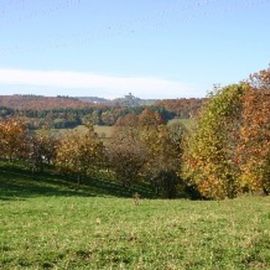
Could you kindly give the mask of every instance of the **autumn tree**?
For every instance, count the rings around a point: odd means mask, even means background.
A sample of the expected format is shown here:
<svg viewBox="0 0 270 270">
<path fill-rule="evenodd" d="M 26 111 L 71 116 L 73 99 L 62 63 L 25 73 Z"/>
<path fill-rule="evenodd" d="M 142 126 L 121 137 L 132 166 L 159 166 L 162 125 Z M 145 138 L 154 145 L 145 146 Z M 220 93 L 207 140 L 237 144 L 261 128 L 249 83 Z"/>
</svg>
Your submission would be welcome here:
<svg viewBox="0 0 270 270">
<path fill-rule="evenodd" d="M 141 170 L 144 165 L 146 158 L 146 149 L 144 145 L 137 135 L 138 134 L 128 127 L 127 126 L 124 130 L 122 125 L 116 129 L 110 142 L 108 146 L 108 158 L 111 169 L 115 172 L 116 177 L 124 186 L 129 187 L 133 184 L 137 182 L 141 179 Z"/>
<path fill-rule="evenodd" d="M 139 125 L 142 126 L 158 126 L 164 123 L 164 122 L 159 113 L 151 111 L 150 109 L 146 108 L 138 117 Z"/>
<path fill-rule="evenodd" d="M 44 129 L 36 133 L 31 136 L 30 137 L 28 143 L 28 160 L 31 167 L 33 171 L 43 171 L 45 165 L 54 165 L 55 160 L 58 141 L 56 137 L 50 134 L 50 130 Z"/>
<path fill-rule="evenodd" d="M 71 174 L 77 175 L 78 183 L 80 183 L 81 177 L 86 176 L 92 176 L 96 174 L 103 166 L 105 158 L 105 149 L 103 143 L 99 140 L 98 136 L 94 131 L 93 126 L 89 125 L 88 124 L 86 132 L 75 131 L 67 133 L 61 138 L 57 148 L 56 161 L 56 166 L 63 172 L 73 173 Z"/>
<path fill-rule="evenodd" d="M 143 126 L 140 132 L 140 137 L 146 147 L 147 155 L 147 159 L 142 169 L 142 173 L 147 180 L 151 183 L 157 194 L 167 198 L 172 198 L 176 196 L 177 192 L 177 186 L 181 184 L 181 180 L 178 176 L 178 169 L 181 163 L 183 136 L 185 131 L 182 125 L 173 125 L 171 126 L 163 125 L 157 126 Z"/>
<path fill-rule="evenodd" d="M 206 101 L 205 99 L 193 98 L 183 98 L 179 99 L 166 99 L 158 101 L 154 104 L 156 106 L 160 108 L 164 108 L 169 112 L 175 114 L 177 118 L 187 118 L 194 117 L 198 112 L 202 106 L 202 104 Z"/>
<path fill-rule="evenodd" d="M 239 168 L 237 163 L 238 159 L 236 152 L 237 144 L 238 146 L 241 122 L 242 106 L 242 99 L 245 92 L 248 87 L 246 84 L 238 84 L 229 86 L 219 90 L 211 96 L 209 101 L 203 108 L 197 121 L 197 126 L 189 140 L 185 156 L 185 176 L 191 183 L 196 185 L 203 196 L 208 198 L 221 199 L 228 197 L 232 198 L 236 196 L 239 188 Z"/>
<path fill-rule="evenodd" d="M 241 189 L 244 191 L 270 193 L 270 69 L 266 69 L 252 75 L 251 76 L 249 81 L 250 87 L 243 99 L 243 124 L 241 128 L 241 134 L 239 148 L 238 146 L 239 161 L 241 172 Z"/>
<path fill-rule="evenodd" d="M 139 116 L 129 114 L 119 119 L 114 128 L 113 137 L 109 146 L 112 168 L 117 174 L 120 180 L 126 185 L 130 185 L 139 180 L 149 183 L 158 195 L 171 198 L 176 196 L 177 190 L 177 185 L 181 182 L 177 174 L 182 153 L 182 142 L 184 130 L 183 125 L 177 124 L 168 126 L 164 124 L 159 114 L 146 108 Z"/>
<path fill-rule="evenodd" d="M 26 126 L 22 120 L 13 118 L 12 119 L 8 119 L 0 121 L 0 149 L 1 157 L 10 161 L 12 161 L 18 159 L 24 158 L 27 154 L 28 131 Z"/>
<path fill-rule="evenodd" d="M 128 127 L 137 128 L 139 123 L 139 120 L 137 115 L 133 114 L 130 113 L 122 117 L 118 118 L 118 119 L 115 124 L 115 125 L 117 128 L 121 127 L 125 128 Z"/>
<path fill-rule="evenodd" d="M 270 91 L 262 90 L 257 90 L 251 89 L 246 95 L 244 99 L 243 124 L 241 131 L 240 145 L 238 149 L 240 157 L 240 165 L 242 173 L 241 180 L 241 186 L 243 190 L 254 192 L 264 191 L 266 193 L 270 193 Z"/>
<path fill-rule="evenodd" d="M 266 69 L 265 69 L 253 74 L 251 74 L 249 80 L 246 82 L 255 90 L 265 90 L 270 91 L 270 68 Z"/>
</svg>

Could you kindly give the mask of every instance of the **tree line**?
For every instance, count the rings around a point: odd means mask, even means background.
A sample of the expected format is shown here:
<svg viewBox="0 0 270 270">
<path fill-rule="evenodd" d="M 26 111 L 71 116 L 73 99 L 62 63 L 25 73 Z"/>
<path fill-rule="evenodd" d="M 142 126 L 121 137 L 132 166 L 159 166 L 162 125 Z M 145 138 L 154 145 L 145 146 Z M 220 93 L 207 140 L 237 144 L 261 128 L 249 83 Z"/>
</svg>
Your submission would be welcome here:
<svg viewBox="0 0 270 270">
<path fill-rule="evenodd" d="M 211 95 L 209 101 L 203 108 L 198 116 L 196 129 L 191 135 L 187 143 L 185 155 L 183 159 L 184 174 L 186 179 L 197 187 L 200 193 L 207 198 L 222 199 L 227 197 L 232 198 L 244 193 L 269 194 L 270 190 L 270 68 L 251 75 L 248 80 L 218 90 Z"/>
<path fill-rule="evenodd" d="M 112 137 L 107 141 L 102 141 L 95 132 L 91 120 L 85 122 L 86 128 L 84 132 L 72 131 L 55 138 L 48 128 L 33 133 L 21 119 L 9 117 L 0 122 L 0 158 L 11 163 L 20 160 L 26 162 L 33 171 L 39 171 L 49 166 L 60 173 L 72 175 L 79 185 L 85 179 L 108 176 L 113 181 L 118 181 L 128 189 L 133 185 L 142 183 L 150 186 L 157 196 L 172 198 L 182 195 L 193 197 L 198 195 L 202 198 L 209 199 L 216 199 L 233 198 L 245 193 L 260 194 L 269 194 L 270 190 L 270 68 L 251 75 L 248 80 L 219 89 L 210 94 L 199 112 L 194 118 L 195 123 L 192 130 L 187 130 L 179 121 L 168 125 L 161 116 L 160 112 L 153 110 L 149 107 L 145 108 L 138 114 L 128 113 L 118 118 L 114 126 Z"/>
<path fill-rule="evenodd" d="M 171 125 L 167 125 L 157 112 L 146 109 L 138 116 L 134 114 L 129 114 L 119 119 L 114 127 L 112 137 L 107 141 L 103 141 L 94 130 L 92 123 L 85 124 L 86 128 L 82 131 L 74 130 L 67 132 L 60 136 L 54 136 L 49 129 L 45 129 L 34 132 L 28 129 L 26 124 L 20 119 L 16 118 L 10 118 L 0 121 L 0 155 L 1 159 L 11 163 L 22 161 L 34 172 L 42 171 L 49 167 L 63 174 L 72 176 L 75 181 L 79 184 L 86 179 L 105 177 L 118 182 L 128 189 L 134 185 L 144 183 L 151 187 L 157 196 L 173 198 L 177 195 L 177 186 L 181 181 L 177 173 L 182 153 L 182 140 L 184 132 L 184 128 L 181 124 L 175 123 Z"/>
<path fill-rule="evenodd" d="M 197 112 L 202 103 L 202 99 L 188 99 L 170 100 L 162 102 L 157 102 L 153 104 L 143 105 L 137 105 L 140 103 L 131 103 L 137 98 L 128 96 L 120 103 L 116 102 L 111 105 L 89 103 L 80 101 L 74 98 L 64 97 L 54 97 L 56 98 L 37 96 L 0 96 L 0 118 L 15 117 L 23 118 L 30 129 L 39 129 L 45 126 L 56 129 L 73 128 L 91 121 L 93 125 L 113 126 L 120 118 L 130 113 L 138 115 L 146 108 L 159 113 L 165 122 L 175 118 L 189 118 Z"/>
</svg>

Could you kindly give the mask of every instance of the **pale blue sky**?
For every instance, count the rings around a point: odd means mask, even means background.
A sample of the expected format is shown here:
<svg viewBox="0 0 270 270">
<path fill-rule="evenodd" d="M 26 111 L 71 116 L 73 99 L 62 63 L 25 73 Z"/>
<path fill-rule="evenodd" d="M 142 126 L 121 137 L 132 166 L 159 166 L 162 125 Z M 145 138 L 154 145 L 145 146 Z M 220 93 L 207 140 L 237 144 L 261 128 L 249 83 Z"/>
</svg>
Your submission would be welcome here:
<svg viewBox="0 0 270 270">
<path fill-rule="evenodd" d="M 213 84 L 219 83 L 223 85 L 244 79 L 251 73 L 267 67 L 270 61 L 270 0 L 69 0 L 0 0 L 0 94 L 27 93 L 49 95 L 66 94 L 64 95 L 115 97 L 131 92 L 141 97 L 152 98 L 203 96 L 211 89 Z"/>
</svg>

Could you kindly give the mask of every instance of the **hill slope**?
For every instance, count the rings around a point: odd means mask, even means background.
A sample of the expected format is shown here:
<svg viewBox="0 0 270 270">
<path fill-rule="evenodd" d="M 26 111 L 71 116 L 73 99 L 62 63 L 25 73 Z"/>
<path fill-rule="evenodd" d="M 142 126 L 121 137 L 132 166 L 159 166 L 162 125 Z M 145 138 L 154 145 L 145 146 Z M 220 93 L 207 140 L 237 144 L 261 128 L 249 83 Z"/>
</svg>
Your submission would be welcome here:
<svg viewBox="0 0 270 270">
<path fill-rule="evenodd" d="M 33 177 L 21 172 L 12 172 L 7 169 L 0 171 L 0 269 L 136 269 L 270 269 L 270 198 L 251 198 L 247 197 L 235 200 L 228 200 L 220 202 L 176 200 L 172 201 L 164 200 L 140 200 L 120 198 L 115 191 L 108 192 L 110 187 L 84 186 L 77 188 L 73 184 L 52 176 L 43 176 Z"/>
</svg>

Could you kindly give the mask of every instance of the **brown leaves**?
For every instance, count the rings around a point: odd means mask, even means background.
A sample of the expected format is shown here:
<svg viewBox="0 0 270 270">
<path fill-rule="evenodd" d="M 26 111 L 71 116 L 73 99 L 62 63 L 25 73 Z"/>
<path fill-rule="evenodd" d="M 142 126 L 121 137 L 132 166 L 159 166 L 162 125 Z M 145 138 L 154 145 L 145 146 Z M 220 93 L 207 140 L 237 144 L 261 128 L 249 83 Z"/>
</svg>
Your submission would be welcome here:
<svg viewBox="0 0 270 270">
<path fill-rule="evenodd" d="M 184 173 L 187 178 L 191 179 L 191 182 L 197 186 L 202 195 L 209 198 L 222 199 L 226 197 L 233 197 L 236 195 L 237 185 L 238 169 L 235 160 L 235 149 L 238 139 L 237 135 L 241 113 L 242 103 L 241 98 L 244 93 L 246 86 L 242 85 L 233 85 L 225 88 L 216 93 L 208 103 L 204 107 L 199 117 L 196 130 L 189 140 L 187 150 L 184 157 L 186 167 Z"/>
<path fill-rule="evenodd" d="M 269 163 L 270 159 L 270 91 L 264 88 L 260 89 L 255 89 L 253 88 L 246 92 L 243 101 L 243 124 L 241 128 L 240 135 L 241 135 L 238 150 L 240 161 L 240 166 L 242 173 L 241 179 L 242 181 L 242 188 L 250 191 L 257 192 L 265 190 L 265 192 L 270 192 L 270 181 L 269 177 L 270 169 Z M 263 81 L 266 75 L 264 71 L 262 79 Z M 260 82 L 260 85 L 265 84 Z"/>
<path fill-rule="evenodd" d="M 2 157 L 2 158 L 12 160 L 24 157 L 27 153 L 27 140 L 28 136 L 27 129 L 23 121 L 22 121 L 18 119 L 8 119 L 0 122 L 0 153 Z"/>
<path fill-rule="evenodd" d="M 185 155 L 186 167 L 186 174 L 191 180 L 191 182 L 196 184 L 203 195 L 210 198 L 222 198 L 235 196 L 239 193 L 246 192 L 270 192 L 270 69 L 268 69 L 252 75 L 249 82 L 244 84 L 234 85 L 221 89 L 217 92 L 203 109 L 199 117 L 196 132 L 193 134 L 188 143 L 188 148 Z"/>
<path fill-rule="evenodd" d="M 76 173 L 79 175 L 91 175 L 97 172 L 102 167 L 105 157 L 105 151 L 103 143 L 99 139 L 97 135 L 94 131 L 92 126 L 88 126 L 88 130 L 84 133 L 77 131 L 71 132 L 64 135 L 60 140 L 57 151 L 56 160 L 56 166 L 65 172 Z"/>
</svg>

